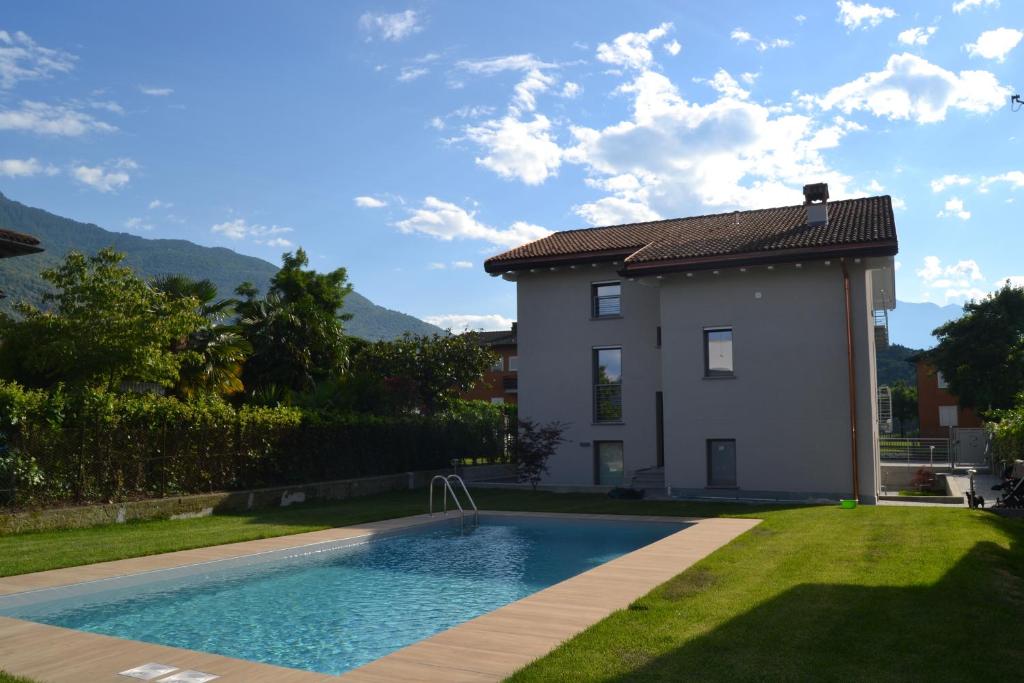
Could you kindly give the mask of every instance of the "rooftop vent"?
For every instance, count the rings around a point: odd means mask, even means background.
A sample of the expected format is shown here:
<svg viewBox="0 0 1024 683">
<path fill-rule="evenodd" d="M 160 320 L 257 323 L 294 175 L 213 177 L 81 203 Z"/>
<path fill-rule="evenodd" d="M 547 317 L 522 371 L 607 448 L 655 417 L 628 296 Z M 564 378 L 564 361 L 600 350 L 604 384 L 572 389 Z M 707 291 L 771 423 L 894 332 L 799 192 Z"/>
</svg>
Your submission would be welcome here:
<svg viewBox="0 0 1024 683">
<path fill-rule="evenodd" d="M 827 225 L 828 221 L 827 210 L 827 201 L 829 197 L 828 186 L 826 182 L 804 185 L 803 191 L 805 199 L 804 203 L 806 208 L 808 225 Z"/>
</svg>

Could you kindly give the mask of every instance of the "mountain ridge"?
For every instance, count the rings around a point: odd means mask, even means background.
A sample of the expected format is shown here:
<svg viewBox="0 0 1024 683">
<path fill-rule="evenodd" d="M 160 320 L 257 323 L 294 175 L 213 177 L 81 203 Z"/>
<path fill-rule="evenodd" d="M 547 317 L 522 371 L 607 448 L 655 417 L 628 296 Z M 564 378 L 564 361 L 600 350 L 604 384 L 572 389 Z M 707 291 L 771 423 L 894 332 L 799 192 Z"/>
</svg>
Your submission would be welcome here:
<svg viewBox="0 0 1024 683">
<path fill-rule="evenodd" d="M 0 310 L 10 310 L 12 301 L 25 299 L 37 303 L 48 287 L 39 275 L 41 270 L 57 265 L 71 249 L 90 254 L 108 246 L 126 254 L 125 262 L 145 278 L 178 273 L 199 279 L 209 279 L 217 285 L 219 296 L 228 298 L 240 282 L 249 281 L 264 292 L 278 267 L 260 258 L 241 254 L 225 247 L 208 247 L 181 239 L 158 238 L 152 239 L 128 233 L 111 231 L 92 223 L 84 223 L 14 201 L 0 191 L 0 226 L 40 238 L 45 251 L 31 256 L 0 260 L 0 287 L 9 297 L 0 302 Z M 354 316 L 345 325 L 347 334 L 372 340 L 397 338 L 403 333 L 426 334 L 441 332 L 440 328 L 407 314 L 377 305 L 354 290 L 346 299 L 343 311 Z"/>
</svg>

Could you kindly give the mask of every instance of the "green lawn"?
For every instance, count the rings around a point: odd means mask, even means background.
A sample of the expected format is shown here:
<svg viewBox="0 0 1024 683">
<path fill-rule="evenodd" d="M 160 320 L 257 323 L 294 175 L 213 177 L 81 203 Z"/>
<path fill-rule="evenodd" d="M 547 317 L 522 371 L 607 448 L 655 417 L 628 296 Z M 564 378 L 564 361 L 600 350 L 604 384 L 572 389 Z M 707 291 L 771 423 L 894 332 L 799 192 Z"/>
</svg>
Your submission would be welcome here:
<svg viewBox="0 0 1024 683">
<path fill-rule="evenodd" d="M 642 680 L 965 680 L 1016 677 L 1024 662 L 1024 520 L 1009 520 L 984 512 L 961 509 L 862 506 L 850 511 L 831 507 L 771 507 L 611 500 L 599 496 L 477 491 L 481 508 L 640 514 L 755 516 L 765 522 L 624 610 L 613 615 L 514 676 L 513 681 Z M 0 537 L 0 575 L 182 548 L 278 535 L 423 511 L 424 492 L 361 499 L 335 505 L 174 522 L 154 522 L 93 529 Z"/>
<path fill-rule="evenodd" d="M 2 671 L 0 671 L 0 683 L 35 683 L 29 679 L 13 676 Z"/>
</svg>

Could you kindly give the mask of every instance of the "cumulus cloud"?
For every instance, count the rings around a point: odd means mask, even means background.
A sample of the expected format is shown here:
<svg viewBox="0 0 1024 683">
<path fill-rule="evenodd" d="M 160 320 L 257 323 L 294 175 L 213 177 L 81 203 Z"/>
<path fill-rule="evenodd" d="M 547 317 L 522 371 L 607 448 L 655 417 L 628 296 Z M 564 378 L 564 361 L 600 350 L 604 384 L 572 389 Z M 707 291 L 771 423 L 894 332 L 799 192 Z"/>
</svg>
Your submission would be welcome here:
<svg viewBox="0 0 1024 683">
<path fill-rule="evenodd" d="M 958 14 L 983 6 L 999 6 L 999 0 L 959 0 L 952 5 L 952 10 Z"/>
<path fill-rule="evenodd" d="M 816 99 L 817 104 L 825 110 L 836 108 L 846 113 L 861 110 L 869 111 L 877 116 L 893 119 L 909 119 L 919 123 L 932 123 L 943 121 L 951 108 L 974 113 L 987 113 L 1004 105 L 1009 90 L 999 83 L 995 75 L 987 71 L 962 71 L 958 74 L 931 63 L 917 55 L 903 53 L 890 56 L 883 70 L 867 73 L 850 82 L 831 89 L 825 96 Z"/>
<path fill-rule="evenodd" d="M 128 184 L 131 178 L 130 172 L 138 168 L 137 163 L 127 157 L 112 162 L 95 166 L 78 165 L 71 169 L 72 176 L 78 181 L 101 192 L 110 192 L 118 190 Z"/>
<path fill-rule="evenodd" d="M 936 214 L 938 218 L 956 217 L 962 220 L 969 220 L 972 215 L 970 211 L 965 210 L 963 201 L 957 197 L 952 197 L 945 202 L 943 209 Z"/>
<path fill-rule="evenodd" d="M 681 52 L 682 46 L 677 40 L 673 39 L 673 40 L 663 45 L 663 48 L 672 56 L 676 56 Z"/>
<path fill-rule="evenodd" d="M 536 95 L 548 91 L 558 80 L 546 71 L 558 68 L 559 64 L 545 62 L 528 53 L 477 60 L 462 60 L 456 64 L 457 68 L 476 75 L 490 76 L 504 72 L 515 71 L 523 72 L 523 77 L 514 87 L 513 97 L 509 107 L 509 116 L 517 117 L 526 112 L 533 112 L 536 108 Z M 562 94 L 569 93 L 578 94 L 579 84 L 567 84 Z M 573 92 L 574 86 L 577 90 Z"/>
<path fill-rule="evenodd" d="M 234 241 L 248 240 L 256 244 L 274 247 L 291 247 L 293 243 L 279 235 L 293 232 L 293 228 L 274 225 L 268 226 L 260 224 L 250 224 L 243 217 L 211 226 L 211 232 L 222 235 Z"/>
<path fill-rule="evenodd" d="M 570 99 L 574 99 L 582 93 L 583 89 L 580 84 L 573 82 L 565 82 L 560 95 L 565 98 Z"/>
<path fill-rule="evenodd" d="M 975 43 L 969 43 L 963 46 L 971 57 L 980 57 L 997 61 L 1001 63 L 1005 61 L 1007 54 L 1017 46 L 1024 37 L 1024 32 L 1016 29 L 1004 28 L 991 29 L 981 33 Z"/>
<path fill-rule="evenodd" d="M 936 256 L 926 256 L 923 261 L 923 267 L 916 272 L 923 286 L 927 288 L 944 290 L 943 294 L 946 302 L 958 300 L 983 298 L 988 292 L 980 287 L 985 286 L 985 279 L 977 262 L 972 259 L 965 259 L 951 265 L 943 266 L 940 258 Z"/>
<path fill-rule="evenodd" d="M 362 208 L 383 208 L 388 204 L 383 200 L 370 196 L 357 196 L 353 199 L 355 206 Z"/>
<path fill-rule="evenodd" d="M 397 42 L 423 30 L 420 15 L 415 10 L 406 10 L 402 12 L 387 14 L 374 14 L 366 11 L 359 19 L 359 27 L 371 37 L 375 36 L 388 41 Z"/>
<path fill-rule="evenodd" d="M 919 45 L 921 46 L 926 45 L 931 37 L 937 32 L 938 28 L 934 26 L 928 27 L 915 27 L 904 30 L 898 34 L 898 41 L 906 45 L 913 46 Z"/>
<path fill-rule="evenodd" d="M 596 56 L 599 61 L 609 64 L 639 70 L 649 67 L 653 61 L 653 56 L 649 46 L 654 42 L 661 39 L 674 28 L 672 22 L 666 22 L 643 33 L 635 32 L 630 32 L 620 35 L 610 43 L 602 43 L 598 45 Z"/>
<path fill-rule="evenodd" d="M 979 191 L 986 194 L 994 183 L 1005 183 L 1013 189 L 1024 187 L 1024 172 L 1017 170 L 996 175 L 983 177 L 979 184 Z"/>
<path fill-rule="evenodd" d="M 139 86 L 140 92 L 148 96 L 161 97 L 165 97 L 171 95 L 175 91 L 171 88 L 163 87 Z"/>
<path fill-rule="evenodd" d="M 540 226 L 519 221 L 504 229 L 491 227 L 477 220 L 476 214 L 452 203 L 443 201 L 435 197 L 429 196 L 424 199 L 420 208 L 410 210 L 409 217 L 394 224 L 401 232 L 408 234 L 418 233 L 428 235 L 444 241 L 461 240 L 480 240 L 500 248 L 512 248 L 548 235 L 552 232 Z"/>
<path fill-rule="evenodd" d="M 858 4 L 850 0 L 838 0 L 837 5 L 839 12 L 836 20 L 845 26 L 848 30 L 865 29 L 878 26 L 884 20 L 893 18 L 897 15 L 893 9 L 886 7 L 879 7 L 873 6 L 868 3 Z"/>
<path fill-rule="evenodd" d="M 468 126 L 465 131 L 467 137 L 485 149 L 486 155 L 475 158 L 477 163 L 508 179 L 518 179 L 529 185 L 540 185 L 550 176 L 556 175 L 561 162 L 562 151 L 552 135 L 550 119 L 537 113 L 531 121 L 524 121 L 512 116 L 486 121 L 478 125 Z"/>
<path fill-rule="evenodd" d="M 28 35 L 21 31 L 11 33 L 0 29 L 0 89 L 9 90 L 21 81 L 51 78 L 54 74 L 71 72 L 78 57 L 65 52 L 40 46 Z"/>
<path fill-rule="evenodd" d="M 954 174 L 948 174 L 939 178 L 933 179 L 930 183 L 930 187 L 934 193 L 939 193 L 943 191 L 948 187 L 955 186 L 962 186 L 970 184 L 972 180 L 969 176 L 965 176 Z"/>
<path fill-rule="evenodd" d="M 0 110 L 0 130 L 11 130 L 33 132 L 38 134 L 73 137 L 80 136 L 90 132 L 111 132 L 117 130 L 114 126 L 98 120 L 89 114 L 68 106 L 60 105 L 51 105 L 36 101 L 25 100 L 20 103 L 20 107 L 15 109 L 4 108 Z"/>
<path fill-rule="evenodd" d="M 473 331 L 491 331 L 506 330 L 511 328 L 513 320 L 497 314 L 441 314 L 424 317 L 424 321 L 445 329 L 449 329 L 454 332 Z"/>
<path fill-rule="evenodd" d="M 35 157 L 26 159 L 0 159 L 0 176 L 11 177 L 28 177 L 43 173 L 47 175 L 55 175 L 60 171 L 55 167 L 42 164 Z"/>
</svg>

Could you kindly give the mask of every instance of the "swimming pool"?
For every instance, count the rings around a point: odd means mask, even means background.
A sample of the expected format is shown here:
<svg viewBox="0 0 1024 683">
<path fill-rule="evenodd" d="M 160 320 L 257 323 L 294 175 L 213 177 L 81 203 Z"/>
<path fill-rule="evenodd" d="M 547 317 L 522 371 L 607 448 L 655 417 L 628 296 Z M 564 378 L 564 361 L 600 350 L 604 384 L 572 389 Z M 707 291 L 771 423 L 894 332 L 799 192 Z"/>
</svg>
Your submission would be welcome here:
<svg viewBox="0 0 1024 683">
<path fill-rule="evenodd" d="M 325 544 L 84 584 L 0 597 L 0 615 L 48 624 L 330 674 L 341 673 L 571 577 L 685 528 L 685 523 L 514 517 L 482 514 L 480 527 L 461 535 L 456 521 L 430 524 L 399 533 Z"/>
</svg>

